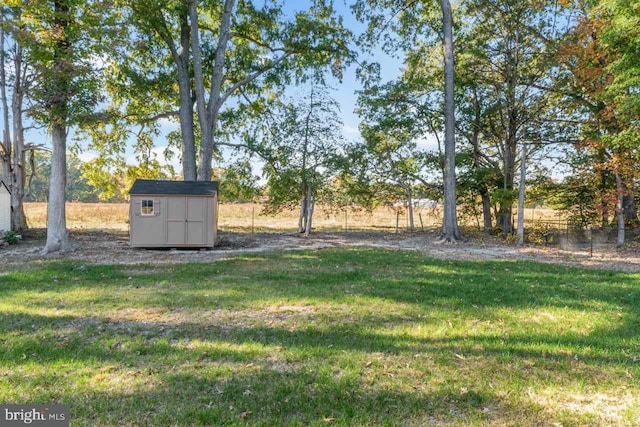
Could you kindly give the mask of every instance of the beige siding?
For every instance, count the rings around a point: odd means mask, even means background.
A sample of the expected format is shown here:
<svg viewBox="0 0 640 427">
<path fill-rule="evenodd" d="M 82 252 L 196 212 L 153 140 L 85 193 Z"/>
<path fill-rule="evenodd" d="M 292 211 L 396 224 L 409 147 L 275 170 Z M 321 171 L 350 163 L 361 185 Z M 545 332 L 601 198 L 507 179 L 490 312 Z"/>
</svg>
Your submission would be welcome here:
<svg viewBox="0 0 640 427">
<path fill-rule="evenodd" d="M 217 234 L 215 228 L 217 224 L 217 197 L 185 196 L 175 195 L 163 197 L 135 195 L 131 197 L 130 206 L 130 245 L 136 247 L 213 247 Z M 154 199 L 154 216 L 142 215 L 142 201 Z M 157 206 L 159 210 L 155 211 Z"/>
<path fill-rule="evenodd" d="M 206 198 L 200 197 L 187 197 L 186 200 L 187 214 L 186 212 L 185 236 L 186 244 L 197 246 L 206 245 L 207 241 L 207 233 L 209 226 L 206 221 L 208 211 L 207 207 Z"/>
<path fill-rule="evenodd" d="M 219 213 L 218 204 L 218 199 L 217 194 L 211 200 L 212 205 L 211 210 L 213 213 L 213 221 L 212 234 L 210 237 L 212 246 L 218 243 L 217 239 L 218 217 Z"/>
<path fill-rule="evenodd" d="M 4 185 L 0 184 L 0 231 L 9 231 L 11 228 L 11 198 L 10 194 Z"/>
<path fill-rule="evenodd" d="M 185 222 L 186 210 L 183 196 L 172 196 L 167 198 L 167 215 L 166 219 L 167 239 L 166 243 L 170 245 L 179 245 L 181 246 L 185 244 Z"/>
<path fill-rule="evenodd" d="M 145 247 L 152 247 L 165 246 L 167 242 L 166 233 L 166 209 L 162 208 L 167 199 L 154 196 L 132 196 L 130 203 L 130 243 L 132 246 Z M 142 200 L 154 200 L 154 215 L 142 215 Z"/>
</svg>

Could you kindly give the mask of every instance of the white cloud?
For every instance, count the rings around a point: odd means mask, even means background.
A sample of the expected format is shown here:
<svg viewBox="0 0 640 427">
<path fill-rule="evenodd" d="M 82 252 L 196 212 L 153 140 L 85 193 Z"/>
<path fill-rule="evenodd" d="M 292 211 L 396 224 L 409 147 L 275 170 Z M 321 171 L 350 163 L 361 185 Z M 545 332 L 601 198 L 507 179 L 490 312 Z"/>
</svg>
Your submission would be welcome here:
<svg viewBox="0 0 640 427">
<path fill-rule="evenodd" d="M 83 162 L 88 162 L 97 158 L 96 154 L 93 152 L 84 151 L 80 153 L 79 153 L 77 157 Z"/>
<path fill-rule="evenodd" d="M 162 132 L 167 133 L 179 129 L 179 124 L 176 120 L 178 119 L 164 117 L 160 118 L 157 122 L 160 126 Z"/>
<path fill-rule="evenodd" d="M 350 137 L 348 136 L 355 137 L 359 137 L 361 136 L 360 131 L 357 126 L 348 125 L 344 125 L 343 128 L 343 132 L 345 136 Z"/>
<path fill-rule="evenodd" d="M 416 141 L 418 148 L 429 151 L 438 151 L 438 144 L 437 139 L 434 135 L 428 134 L 428 135 L 418 138 Z"/>
</svg>

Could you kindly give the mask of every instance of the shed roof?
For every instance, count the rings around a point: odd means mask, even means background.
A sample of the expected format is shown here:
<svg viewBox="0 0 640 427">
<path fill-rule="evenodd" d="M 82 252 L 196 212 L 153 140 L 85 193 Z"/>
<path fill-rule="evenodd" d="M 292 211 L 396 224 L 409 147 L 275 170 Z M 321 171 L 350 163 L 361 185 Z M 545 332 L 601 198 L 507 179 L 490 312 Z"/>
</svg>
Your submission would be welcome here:
<svg viewBox="0 0 640 427">
<path fill-rule="evenodd" d="M 11 194 L 11 190 L 9 188 L 5 183 L 4 181 L 0 180 L 0 190 L 3 186 L 6 189 L 9 194 Z"/>
<path fill-rule="evenodd" d="M 159 195 L 182 195 L 205 196 L 213 196 L 217 193 L 218 187 L 218 182 L 214 181 L 178 181 L 156 180 L 151 180 L 137 179 L 129 191 L 130 195 L 144 195 L 148 194 Z"/>
</svg>

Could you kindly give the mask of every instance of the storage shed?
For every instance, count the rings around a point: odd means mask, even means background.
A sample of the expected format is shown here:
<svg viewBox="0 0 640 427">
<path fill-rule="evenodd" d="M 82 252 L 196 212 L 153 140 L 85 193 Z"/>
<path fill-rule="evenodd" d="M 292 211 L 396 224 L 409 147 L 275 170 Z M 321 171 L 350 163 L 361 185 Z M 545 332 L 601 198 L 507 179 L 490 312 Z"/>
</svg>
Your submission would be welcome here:
<svg viewBox="0 0 640 427">
<path fill-rule="evenodd" d="M 185 247 L 214 247 L 217 236 L 218 208 L 218 182 L 183 181 L 145 180 L 137 179 L 129 191 L 130 197 L 130 246 L 135 247 L 166 247 L 170 248 Z"/>
<path fill-rule="evenodd" d="M 8 187 L 4 182 L 0 180 L 0 232 L 5 232 L 11 230 L 11 195 L 10 191 Z"/>
</svg>

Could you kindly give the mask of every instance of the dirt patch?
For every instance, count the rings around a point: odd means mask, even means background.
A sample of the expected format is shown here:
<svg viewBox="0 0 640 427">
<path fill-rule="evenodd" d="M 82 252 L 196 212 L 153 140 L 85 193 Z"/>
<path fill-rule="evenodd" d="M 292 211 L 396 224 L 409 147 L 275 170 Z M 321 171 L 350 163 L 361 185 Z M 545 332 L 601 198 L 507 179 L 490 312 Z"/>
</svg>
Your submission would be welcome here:
<svg viewBox="0 0 640 427">
<path fill-rule="evenodd" d="M 316 233 L 306 239 L 295 233 L 259 233 L 255 234 L 226 232 L 220 233 L 220 244 L 213 250 L 173 249 L 157 249 L 149 250 L 129 247 L 127 233 L 116 231 L 92 231 L 78 230 L 69 232 L 73 250 L 64 254 L 41 256 L 40 252 L 44 243 L 45 231 L 37 229 L 26 232 L 21 243 L 0 250 L 0 270 L 10 270 L 62 259 L 91 264 L 152 265 L 192 262 L 211 262 L 242 254 L 270 251 L 315 250 L 327 248 L 352 247 L 367 247 L 418 251 L 432 258 L 458 260 L 528 260 L 572 266 L 578 266 L 634 272 L 640 271 L 640 250 L 635 246 L 617 250 L 612 248 L 592 254 L 587 250 L 568 251 L 550 247 L 536 246 L 515 247 L 500 240 L 484 237 L 472 238 L 457 244 L 437 244 L 437 234 L 433 232 L 409 233 L 353 232 Z M 137 270 L 132 267 L 132 275 Z"/>
</svg>

